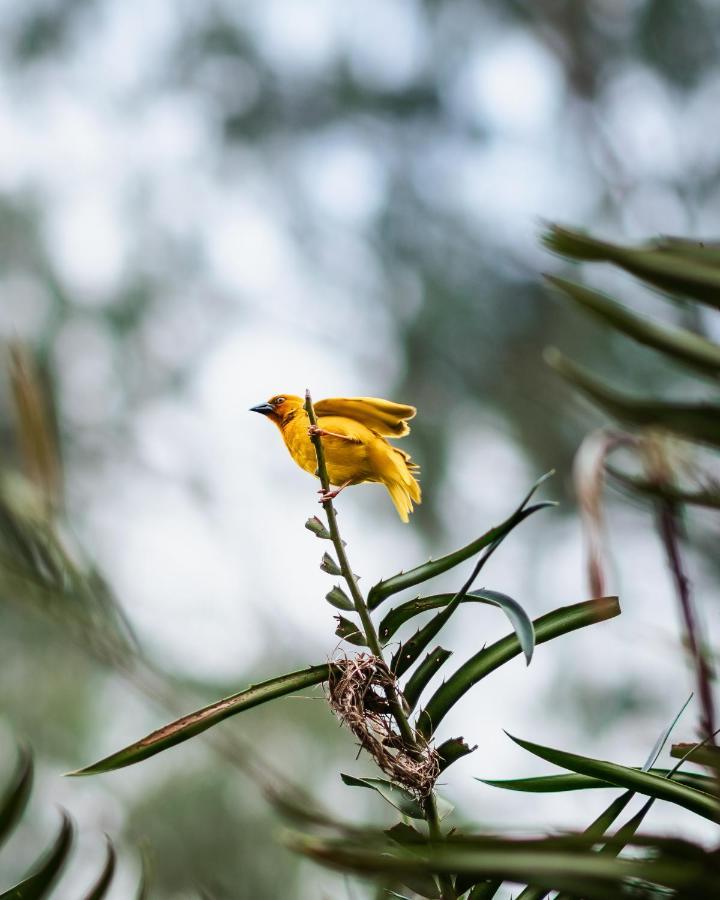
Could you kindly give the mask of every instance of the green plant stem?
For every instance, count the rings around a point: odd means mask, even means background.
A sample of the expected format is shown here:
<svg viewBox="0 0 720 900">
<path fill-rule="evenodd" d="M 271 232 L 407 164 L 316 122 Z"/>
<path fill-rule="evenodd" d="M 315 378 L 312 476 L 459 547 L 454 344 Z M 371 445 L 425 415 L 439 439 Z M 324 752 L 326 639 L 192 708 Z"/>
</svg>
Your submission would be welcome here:
<svg viewBox="0 0 720 900">
<path fill-rule="evenodd" d="M 328 523 L 328 528 L 342 574 L 347 584 L 356 611 L 361 621 L 367 645 L 373 655 L 384 661 L 381 646 L 365 600 L 352 569 L 338 528 L 337 515 L 331 499 L 322 502 Z M 401 735 L 409 750 L 421 755 L 422 750 L 415 732 L 408 720 L 397 692 L 394 687 L 387 687 L 386 694 L 390 709 Z M 329 492 L 330 484 L 321 436 L 311 435 L 311 440 L 315 449 L 318 466 L 317 472 L 323 491 Z M 423 801 L 430 835 L 434 839 L 443 840 L 435 799 L 432 793 Z M 438 876 L 443 900 L 456 900 L 456 895 L 449 875 Z M 317 426 L 317 420 L 309 390 L 306 390 L 304 407 L 311 426 Z"/>
</svg>

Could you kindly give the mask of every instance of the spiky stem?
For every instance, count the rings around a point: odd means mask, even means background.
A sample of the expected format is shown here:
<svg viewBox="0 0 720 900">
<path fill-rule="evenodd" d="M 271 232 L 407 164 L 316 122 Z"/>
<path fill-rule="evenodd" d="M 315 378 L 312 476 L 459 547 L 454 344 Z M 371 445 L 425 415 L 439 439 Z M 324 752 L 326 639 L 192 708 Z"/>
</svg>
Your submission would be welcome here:
<svg viewBox="0 0 720 900">
<path fill-rule="evenodd" d="M 365 600 L 349 562 L 344 543 L 341 538 L 337 521 L 337 516 L 332 500 L 328 499 L 321 502 L 327 517 L 328 528 L 342 574 L 346 582 L 356 611 L 361 621 L 366 643 L 373 654 L 380 659 L 384 659 L 379 639 Z M 414 730 L 410 724 L 396 690 L 388 686 L 386 693 L 391 712 L 408 750 L 418 755 L 423 752 Z M 311 432 L 310 437 L 315 449 L 318 464 L 317 473 L 325 494 L 330 490 L 330 484 L 321 436 Z M 442 840 L 442 832 L 434 796 L 431 792 L 424 802 L 424 809 L 430 835 L 433 839 Z M 456 895 L 449 875 L 442 875 L 438 877 L 443 900 L 456 900 Z M 304 407 L 311 426 L 317 426 L 317 421 L 309 390 L 306 390 Z"/>
</svg>

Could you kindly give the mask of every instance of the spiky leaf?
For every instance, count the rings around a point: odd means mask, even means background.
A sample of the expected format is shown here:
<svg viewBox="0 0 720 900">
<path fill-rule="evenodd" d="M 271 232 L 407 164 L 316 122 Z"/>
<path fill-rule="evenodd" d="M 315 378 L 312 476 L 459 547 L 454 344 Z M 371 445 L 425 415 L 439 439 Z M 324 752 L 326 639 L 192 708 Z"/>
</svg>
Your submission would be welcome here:
<svg viewBox="0 0 720 900">
<path fill-rule="evenodd" d="M 57 837 L 51 848 L 46 853 L 35 865 L 32 872 L 21 882 L 14 887 L 0 895 L 0 900 L 40 900 L 48 896 L 60 875 L 69 855 L 72 846 L 74 831 L 72 823 L 68 815 L 63 810 L 62 817 L 62 823 Z"/>
<path fill-rule="evenodd" d="M 709 403 L 684 403 L 632 397 L 610 387 L 583 368 L 565 357 L 556 349 L 548 349 L 545 355 L 549 365 L 613 417 L 632 426 L 661 428 L 690 439 L 720 448 L 720 405 Z"/>
<path fill-rule="evenodd" d="M 402 692 L 410 712 L 414 709 L 424 689 L 432 678 L 453 653 L 439 646 L 428 654 L 409 679 Z"/>
<path fill-rule="evenodd" d="M 537 756 L 547 761 L 579 774 L 590 775 L 624 788 L 658 799 L 664 799 L 714 822 L 720 822 L 720 806 L 716 798 L 689 786 L 640 770 L 610 762 L 567 752 L 529 742 L 509 735 L 515 743 Z"/>
<path fill-rule="evenodd" d="M 720 346 L 688 330 L 670 327 L 637 315 L 602 293 L 562 278 L 546 276 L 546 280 L 580 305 L 619 331 L 645 345 L 662 352 L 678 362 L 713 376 L 720 374 Z"/>
<path fill-rule="evenodd" d="M 346 641 L 357 646 L 366 646 L 367 644 L 365 637 L 356 624 L 350 620 L 340 615 L 334 617 L 338 623 L 335 632 L 337 636 Z"/>
<path fill-rule="evenodd" d="M 351 600 L 340 587 L 336 585 L 328 593 L 325 598 L 331 605 L 338 609 L 346 611 L 354 611 L 354 605 Z"/>
<path fill-rule="evenodd" d="M 102 871 L 96 882 L 85 897 L 84 900 L 102 900 L 107 894 L 112 882 L 114 876 L 116 865 L 116 854 L 113 846 L 109 839 L 107 841 L 107 852 L 106 861 Z"/>
<path fill-rule="evenodd" d="M 4 843 L 22 814 L 27 804 L 31 792 L 33 777 L 33 764 L 31 752 L 22 747 L 13 776 L 0 802 L 0 846 Z"/>
<path fill-rule="evenodd" d="M 141 761 L 199 734 L 229 717 L 256 706 L 327 680 L 329 673 L 329 664 L 323 664 L 278 677 L 254 686 L 180 718 L 134 743 L 92 765 L 68 774 L 75 776 L 96 774 L 112 771 Z"/>
</svg>

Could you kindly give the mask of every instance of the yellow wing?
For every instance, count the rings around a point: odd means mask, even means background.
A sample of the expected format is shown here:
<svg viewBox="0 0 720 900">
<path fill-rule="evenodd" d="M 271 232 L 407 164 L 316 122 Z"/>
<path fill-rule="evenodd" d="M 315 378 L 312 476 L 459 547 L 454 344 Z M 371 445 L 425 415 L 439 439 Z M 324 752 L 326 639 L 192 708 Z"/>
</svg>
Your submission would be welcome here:
<svg viewBox="0 0 720 900">
<path fill-rule="evenodd" d="M 401 437 L 409 433 L 410 429 L 407 421 L 416 415 L 415 407 L 378 398 L 366 397 L 354 398 L 330 398 L 318 401 L 313 405 L 318 416 L 341 416 L 360 422 L 378 434 L 385 436 Z"/>
</svg>

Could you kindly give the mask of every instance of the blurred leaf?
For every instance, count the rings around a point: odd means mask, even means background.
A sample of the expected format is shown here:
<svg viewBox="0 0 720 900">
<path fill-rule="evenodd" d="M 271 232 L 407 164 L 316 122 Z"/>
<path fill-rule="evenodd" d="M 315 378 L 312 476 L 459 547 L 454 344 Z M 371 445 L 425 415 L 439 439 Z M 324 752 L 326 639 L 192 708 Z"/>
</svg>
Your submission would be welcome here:
<svg viewBox="0 0 720 900">
<path fill-rule="evenodd" d="M 427 740 L 432 735 L 444 717 L 456 702 L 481 679 L 523 651 L 518 638 L 514 633 L 481 650 L 460 667 L 435 693 L 418 717 L 417 728 Z M 605 597 L 557 609 L 534 620 L 535 643 L 540 644 L 580 628 L 615 617 L 621 613 L 617 597 Z"/>
<path fill-rule="evenodd" d="M 481 782 L 491 786 L 514 791 L 537 793 L 573 791 L 578 790 L 608 788 L 617 788 L 616 784 L 593 776 L 574 774 L 565 774 L 516 779 L 494 780 L 477 778 Z M 676 772 L 672 780 L 692 788 L 710 793 L 714 782 L 712 777 L 694 773 Z M 672 770 L 664 768 L 650 768 L 648 772 L 659 777 L 667 778 Z"/>
<path fill-rule="evenodd" d="M 580 774 L 590 775 L 614 784 L 657 799 L 663 799 L 689 810 L 713 822 L 720 822 L 720 805 L 716 799 L 701 791 L 662 777 L 618 764 L 566 752 L 525 741 L 509 735 L 514 742 L 535 755 L 552 763 Z"/>
<path fill-rule="evenodd" d="M 25 748 L 21 748 L 15 771 L 7 788 L 0 801 L 0 846 L 4 843 L 23 813 L 31 793 L 33 777 L 33 765 L 32 754 Z"/>
<path fill-rule="evenodd" d="M 0 895 L 0 900 L 40 900 L 48 895 L 61 872 L 65 864 L 71 849 L 73 840 L 73 825 L 67 813 L 63 812 L 61 828 L 54 844 L 34 867 L 35 871 L 14 887 Z"/>
<path fill-rule="evenodd" d="M 62 472 L 58 449 L 57 426 L 52 398 L 47 377 L 43 375 L 31 352 L 21 344 L 15 343 L 10 346 L 10 378 L 17 423 L 18 440 L 27 477 L 35 485 L 43 499 L 45 508 L 48 512 L 58 506 L 62 495 Z"/>
<path fill-rule="evenodd" d="M 720 509 L 720 483 L 695 490 L 684 489 L 666 481 L 662 482 L 652 481 L 624 473 L 612 466 L 606 464 L 606 470 L 611 477 L 627 488 L 638 493 L 660 498 L 678 504 L 694 505 L 716 509 Z"/>
<path fill-rule="evenodd" d="M 329 553 L 325 552 L 323 555 L 320 567 L 322 571 L 332 575 L 341 575 L 342 572 L 339 566 Z"/>
<path fill-rule="evenodd" d="M 359 778 L 341 772 L 341 779 L 346 785 L 367 788 L 375 791 L 403 815 L 415 819 L 424 820 L 425 816 L 423 808 L 414 796 L 407 790 L 385 779 L 375 778 Z"/>
<path fill-rule="evenodd" d="M 337 620 L 338 624 L 335 630 L 335 634 L 342 639 L 357 646 L 368 646 L 365 637 L 356 624 L 341 615 L 333 617 Z"/>
<path fill-rule="evenodd" d="M 701 746 L 691 743 L 678 743 L 672 745 L 670 757 L 677 758 L 685 758 L 691 762 L 716 769 L 720 771 L 720 748 L 706 744 Z"/>
<path fill-rule="evenodd" d="M 720 308 L 720 269 L 714 252 L 703 255 L 699 246 L 694 258 L 677 252 L 669 252 L 660 244 L 651 243 L 635 247 L 625 247 L 597 240 L 582 232 L 553 225 L 543 238 L 546 245 L 554 252 L 580 260 L 611 262 L 649 283 L 671 294 L 691 297 L 715 308 Z"/>
<path fill-rule="evenodd" d="M 477 749 L 477 745 L 470 747 L 462 737 L 447 740 L 436 748 L 438 754 L 440 758 L 440 770 L 443 771 L 459 759 L 473 752 Z"/>
<path fill-rule="evenodd" d="M 107 841 L 107 857 L 105 865 L 101 874 L 97 881 L 90 891 L 83 900 L 102 900 L 106 895 L 111 885 L 114 876 L 116 865 L 116 854 L 113 846 L 109 839 Z"/>
<path fill-rule="evenodd" d="M 426 842 L 425 837 L 413 827 L 406 823 L 397 823 L 390 828 L 385 830 L 384 833 L 393 840 L 404 846 L 416 844 L 422 844 Z"/>
<path fill-rule="evenodd" d="M 439 646 L 430 652 L 408 680 L 402 692 L 407 704 L 409 711 L 413 710 L 420 698 L 422 692 L 432 678 L 453 653 Z"/>
<path fill-rule="evenodd" d="M 351 600 L 340 587 L 336 585 L 332 589 L 326 596 L 325 599 L 335 608 L 347 611 L 354 611 L 354 605 Z"/>
<path fill-rule="evenodd" d="M 379 582 L 370 589 L 368 596 L 368 606 L 372 610 L 393 594 L 426 581 L 455 567 L 478 553 L 495 542 L 502 539 L 526 518 L 535 512 L 556 505 L 551 502 L 542 502 L 528 508 L 524 508 L 536 489 L 549 477 L 544 474 L 533 486 L 523 502 L 514 513 L 500 525 L 492 528 L 480 537 L 464 547 L 436 560 L 430 560 L 422 565 Z"/>
<path fill-rule="evenodd" d="M 643 857 L 628 859 L 610 857 L 588 852 L 594 839 L 581 833 L 561 836 L 531 839 L 498 838 L 493 836 L 463 836 L 458 839 L 404 848 L 389 843 L 382 846 L 374 846 L 366 839 L 360 841 L 329 839 L 299 835 L 291 835 L 287 841 L 292 848 L 321 864 L 363 875 L 384 875 L 401 879 L 406 872 L 474 876 L 478 881 L 493 878 L 524 883 L 531 880 L 548 889 L 565 890 L 588 900 L 617 900 L 621 886 L 629 879 L 637 879 L 681 891 L 681 896 L 701 900 L 713 899 L 720 889 L 720 872 L 717 867 L 715 854 L 699 846 L 678 839 L 648 838 L 632 838 L 632 846 L 647 847 L 651 853 Z"/>
<path fill-rule="evenodd" d="M 317 516 L 313 516 L 306 521 L 305 528 L 309 530 L 316 535 L 319 539 L 331 540 L 331 535 L 327 528 Z"/>
<path fill-rule="evenodd" d="M 621 393 L 610 387 L 583 368 L 572 362 L 555 349 L 550 349 L 544 354 L 549 365 L 608 413 L 619 420 L 635 426 L 662 428 L 690 439 L 720 447 L 720 406 L 709 403 L 675 403 L 652 399 L 640 399 Z"/>
<path fill-rule="evenodd" d="M 176 720 L 151 734 L 92 765 L 67 774 L 74 776 L 109 772 L 139 762 L 188 739 L 204 731 L 227 718 L 245 710 L 327 680 L 329 672 L 329 664 L 323 664 L 268 680 Z"/>
<path fill-rule="evenodd" d="M 552 276 L 545 276 L 547 281 L 605 322 L 619 331 L 645 345 L 665 353 L 677 361 L 714 376 L 720 374 L 720 345 L 685 329 L 670 327 L 633 313 L 606 295 L 576 283 Z"/>
</svg>

